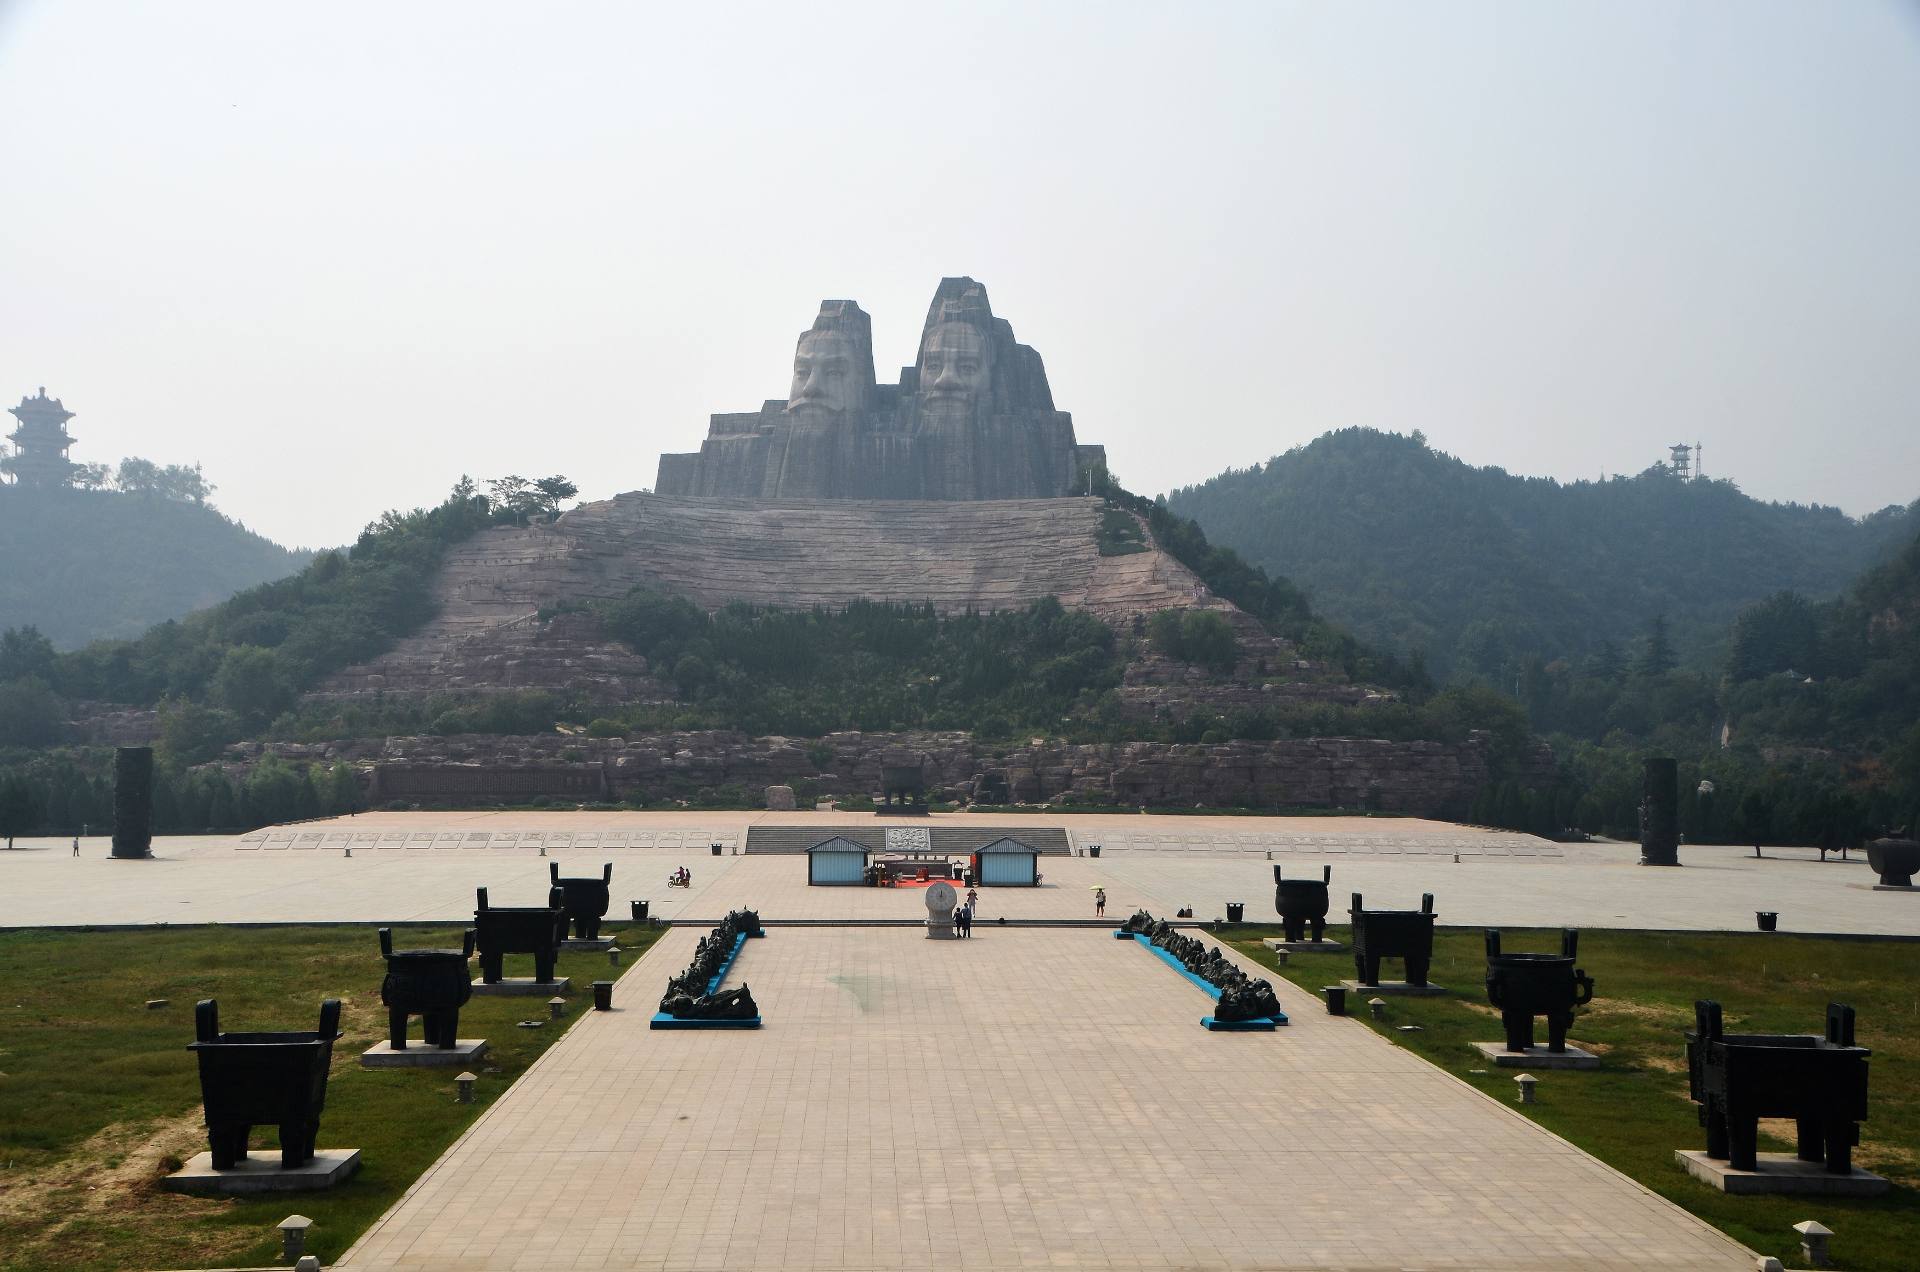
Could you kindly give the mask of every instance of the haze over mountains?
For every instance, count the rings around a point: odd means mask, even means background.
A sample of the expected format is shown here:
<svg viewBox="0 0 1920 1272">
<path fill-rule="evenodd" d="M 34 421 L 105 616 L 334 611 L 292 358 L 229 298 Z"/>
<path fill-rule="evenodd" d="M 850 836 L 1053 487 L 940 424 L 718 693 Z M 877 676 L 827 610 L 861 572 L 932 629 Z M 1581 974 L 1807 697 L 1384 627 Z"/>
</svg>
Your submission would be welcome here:
<svg viewBox="0 0 1920 1272">
<path fill-rule="evenodd" d="M 99 639 L 136 637 L 153 625 L 207 607 L 243 589 L 294 573 L 313 554 L 281 547 L 202 504 L 111 491 L 45 490 L 9 486 L 0 490 L 0 628 L 35 626 L 60 649 L 75 649 Z"/>
<path fill-rule="evenodd" d="M 1526 654 L 1551 658 L 1632 645 L 1664 614 L 1682 660 L 1705 663 L 1723 653 L 1730 625 L 1740 609 L 1782 590 L 1828 599 L 1911 540 L 1920 522 L 1914 508 L 1889 508 L 1857 521 L 1834 508 L 1755 501 L 1727 480 L 1687 481 L 1661 469 L 1600 481 L 1565 482 L 1473 467 L 1431 448 L 1420 438 L 1348 428 L 1255 466 L 1171 493 L 1169 506 L 1199 523 L 1211 538 L 1305 589 L 1318 612 L 1372 643 L 1405 653 L 1423 651 L 1433 673 L 1443 677 L 1458 668 L 1491 672 Z"/>
</svg>

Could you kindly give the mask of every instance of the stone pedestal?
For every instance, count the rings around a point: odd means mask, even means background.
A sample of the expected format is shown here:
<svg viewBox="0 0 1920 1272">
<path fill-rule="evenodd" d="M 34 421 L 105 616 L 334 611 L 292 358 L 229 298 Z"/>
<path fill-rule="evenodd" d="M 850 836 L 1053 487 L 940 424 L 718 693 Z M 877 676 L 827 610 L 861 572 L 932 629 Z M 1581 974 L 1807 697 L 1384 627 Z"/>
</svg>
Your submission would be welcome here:
<svg viewBox="0 0 1920 1272">
<path fill-rule="evenodd" d="M 1920 893 L 1920 885 L 1902 885 L 1872 884 L 1870 890 L 1887 892 Z"/>
<path fill-rule="evenodd" d="M 551 996 L 563 993 L 570 988 L 570 977 L 561 977 L 548 981 L 540 981 L 530 977 L 503 977 L 498 983 L 488 984 L 478 977 L 472 981 L 471 988 L 474 995 L 501 996 Z"/>
<path fill-rule="evenodd" d="M 1365 985 L 1354 979 L 1343 979 L 1340 984 L 1352 994 L 1388 996 L 1437 996 L 1448 992 L 1445 988 L 1431 982 L 1423 986 L 1413 986 L 1404 981 L 1389 981 L 1383 980 L 1376 985 Z"/>
<path fill-rule="evenodd" d="M 1675 1150 L 1675 1161 L 1700 1181 L 1729 1194 L 1793 1194 L 1850 1197 L 1880 1196 L 1890 1189 L 1889 1180 L 1856 1167 L 1847 1175 L 1829 1174 L 1823 1163 L 1803 1161 L 1788 1153 L 1757 1153 L 1757 1171 L 1733 1170 L 1726 1161 L 1709 1158 L 1702 1150 Z"/>
<path fill-rule="evenodd" d="M 614 946 L 614 937 L 608 936 L 589 939 L 585 938 L 569 938 L 561 942 L 562 951 L 604 952 Z"/>
<path fill-rule="evenodd" d="M 1530 1069 L 1589 1070 L 1600 1068 L 1600 1058 L 1595 1054 L 1570 1044 L 1560 1053 L 1551 1052 L 1545 1045 L 1535 1045 L 1522 1052 L 1508 1052 L 1503 1041 L 1491 1042 L 1476 1042 L 1468 1044 L 1485 1059 L 1497 1066 Z"/>
<path fill-rule="evenodd" d="M 420 1043 L 411 1043 L 402 1050 L 394 1050 L 389 1041 L 383 1040 L 362 1053 L 361 1064 L 365 1068 L 466 1067 L 487 1052 L 487 1042 L 482 1039 L 458 1039 L 452 1048 L 435 1047 Z"/>
<path fill-rule="evenodd" d="M 950 918 L 945 924 L 929 919 L 926 926 L 927 939 L 944 940 L 956 939 Z"/>
<path fill-rule="evenodd" d="M 1344 943 L 1328 940 L 1317 942 L 1308 940 L 1290 941 L 1274 938 L 1269 938 L 1262 941 L 1263 946 L 1272 951 L 1293 953 L 1312 952 L 1337 953 L 1346 951 L 1347 947 Z"/>
<path fill-rule="evenodd" d="M 161 1182 L 165 1190 L 207 1196 L 240 1196 L 279 1192 L 311 1191 L 328 1188 L 348 1178 L 359 1166 L 360 1149 L 321 1149 L 303 1166 L 287 1169 L 281 1167 L 278 1151 L 259 1150 L 230 1170 L 214 1171 L 210 1152 L 201 1151 Z"/>
</svg>

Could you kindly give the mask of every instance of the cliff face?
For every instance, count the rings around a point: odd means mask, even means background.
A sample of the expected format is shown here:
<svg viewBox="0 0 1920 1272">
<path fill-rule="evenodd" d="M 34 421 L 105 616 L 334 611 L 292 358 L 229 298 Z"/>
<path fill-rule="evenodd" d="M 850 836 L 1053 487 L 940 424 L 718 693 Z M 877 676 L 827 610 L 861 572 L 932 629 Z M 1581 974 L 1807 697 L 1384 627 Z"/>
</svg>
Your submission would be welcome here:
<svg viewBox="0 0 1920 1272">
<path fill-rule="evenodd" d="M 1114 622 L 1164 608 L 1208 606 L 1238 615 L 1226 602 L 1206 596 L 1193 574 L 1160 550 L 1101 557 L 1096 540 L 1101 504 L 1097 499 L 1048 499 L 968 502 L 819 500 L 778 502 L 675 498 L 637 493 L 574 508 L 551 525 L 485 530 L 451 551 L 434 585 L 435 619 L 379 659 L 337 673 L 317 691 L 325 698 L 368 693 L 482 692 L 509 688 L 568 688 L 598 702 L 654 701 L 664 695 L 642 659 L 600 635 L 595 624 L 578 615 L 542 623 L 538 611 L 621 596 L 637 585 L 685 596 L 710 609 L 735 601 L 786 608 L 839 607 L 861 600 L 930 604 L 943 613 L 1019 608 L 1047 596 Z"/>
</svg>

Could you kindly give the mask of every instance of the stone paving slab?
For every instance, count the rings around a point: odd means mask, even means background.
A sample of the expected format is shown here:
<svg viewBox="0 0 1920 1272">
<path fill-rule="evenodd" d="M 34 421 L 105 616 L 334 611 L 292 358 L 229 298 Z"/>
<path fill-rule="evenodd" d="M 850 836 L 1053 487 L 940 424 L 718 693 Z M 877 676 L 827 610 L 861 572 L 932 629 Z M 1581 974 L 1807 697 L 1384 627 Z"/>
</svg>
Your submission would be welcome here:
<svg viewBox="0 0 1920 1272">
<path fill-rule="evenodd" d="M 1076 929 L 979 929 L 971 942 L 929 942 L 904 929 L 778 929 L 746 949 L 733 975 L 753 987 L 766 1027 L 754 1032 L 648 1032 L 655 996 L 701 934 L 677 929 L 615 988 L 616 1012 L 587 1014 L 475 1123 L 337 1265 L 349 1269 L 880 1269 L 1122 1268 L 1751 1269 L 1754 1256 L 1693 1217 L 1351 1020 L 1332 1019 L 1287 983 L 1278 991 L 1295 1024 L 1274 1034 L 1211 1034 L 1192 1027 L 1207 998 L 1131 943 Z"/>
<path fill-rule="evenodd" d="M 242 852 L 233 837 L 165 837 L 155 840 L 156 861 L 111 862 L 105 837 L 89 838 L 75 859 L 66 840 L 20 840 L 18 851 L 0 853 L 0 926 L 246 922 L 447 922 L 471 917 L 474 887 L 488 885 L 497 904 L 538 904 L 546 895 L 549 860 L 574 873 L 614 863 L 612 919 L 625 919 L 630 898 L 648 898 L 656 918 L 716 918 L 735 905 L 757 906 L 767 918 L 923 917 L 917 889 L 808 888 L 804 856 L 711 856 L 704 847 L 725 825 L 680 814 L 624 814 L 653 820 L 622 828 L 606 820 L 623 814 L 579 814 L 603 822 L 557 847 L 551 821 L 539 832 L 470 829 L 481 820 L 507 814 L 392 813 L 351 832 L 326 831 L 317 850 L 292 847 L 307 830 L 276 829 Z M 1361 890 L 1373 905 L 1414 905 L 1422 892 L 1434 892 L 1441 924 L 1753 931 L 1755 910 L 1778 911 L 1781 931 L 1920 936 L 1920 893 L 1873 892 L 1864 860 L 1819 862 L 1812 850 L 1770 850 L 1764 861 L 1739 848 L 1685 846 L 1682 870 L 1639 868 L 1633 844 L 1570 845 L 1558 859 L 1522 854 L 1386 853 L 1378 840 L 1417 846 L 1459 839 L 1446 824 L 1352 817 L 1347 851 L 1274 853 L 1306 876 L 1331 863 L 1335 922 L 1341 921 L 1349 893 Z M 1245 901 L 1249 921 L 1273 922 L 1272 868 L 1264 850 L 1212 852 L 1195 843 L 1175 852 L 1042 858 L 1045 887 L 981 890 L 985 918 L 1093 918 L 1092 886 L 1107 888 L 1109 918 L 1122 919 L 1141 905 L 1161 916 L 1189 906 L 1201 921 L 1224 916 L 1226 901 Z M 519 836 L 541 833 L 548 857 L 527 846 L 470 851 L 441 847 L 444 836 Z M 681 864 L 693 871 L 694 888 L 667 890 L 666 875 Z M 1133 818 L 1132 822 L 1204 820 L 1244 824 L 1261 818 Z M 1080 818 L 1056 817 L 1077 838 Z M 1323 825 L 1312 836 L 1332 842 L 1340 836 Z M 407 852 L 427 834 L 435 848 Z M 327 845 L 334 834 L 351 834 L 350 844 Z M 744 820 L 730 831 L 744 841 Z"/>
</svg>

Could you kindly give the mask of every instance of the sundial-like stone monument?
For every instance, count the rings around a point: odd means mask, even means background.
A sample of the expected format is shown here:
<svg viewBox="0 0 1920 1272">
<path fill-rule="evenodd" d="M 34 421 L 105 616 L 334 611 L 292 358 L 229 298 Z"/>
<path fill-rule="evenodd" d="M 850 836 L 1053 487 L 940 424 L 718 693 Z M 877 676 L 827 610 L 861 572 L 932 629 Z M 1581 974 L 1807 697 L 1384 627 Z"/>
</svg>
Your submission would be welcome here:
<svg viewBox="0 0 1920 1272">
<path fill-rule="evenodd" d="M 924 899 L 928 911 L 927 934 L 928 939 L 950 939 L 954 937 L 953 918 L 958 899 L 955 889 L 946 881 L 935 881 L 927 887 Z"/>
<path fill-rule="evenodd" d="M 1089 470 L 1105 465 L 1104 448 L 1076 443 L 1070 414 L 1055 409 L 1040 354 L 1015 340 L 1011 325 L 992 313 L 984 287 L 969 277 L 942 278 L 928 311 L 915 361 L 892 386 L 876 383 L 869 316 L 852 300 L 824 300 L 812 326 L 798 338 L 789 398 L 765 402 L 757 412 L 714 415 L 699 454 L 662 455 L 655 490 L 658 494 L 780 500 L 1006 500 L 1085 494 Z"/>
</svg>

